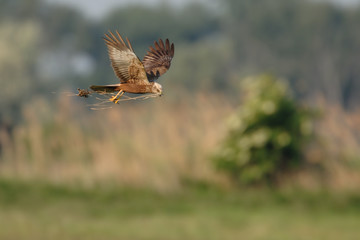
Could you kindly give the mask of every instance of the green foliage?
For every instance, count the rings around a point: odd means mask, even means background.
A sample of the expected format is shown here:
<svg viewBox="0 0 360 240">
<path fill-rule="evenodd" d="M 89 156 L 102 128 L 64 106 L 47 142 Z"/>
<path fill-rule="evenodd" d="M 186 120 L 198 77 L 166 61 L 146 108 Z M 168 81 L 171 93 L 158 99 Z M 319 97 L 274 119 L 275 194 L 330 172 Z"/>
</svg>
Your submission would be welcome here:
<svg viewBox="0 0 360 240">
<path fill-rule="evenodd" d="M 1 86 L 0 91 L 0 124 L 10 125 L 17 121 L 14 113 L 20 108 L 21 103 L 27 99 L 35 89 L 35 75 L 33 71 L 37 54 L 36 52 L 38 39 L 42 32 L 38 23 L 34 21 L 15 22 L 9 21 L 4 21 L 0 23 L 0 82 Z"/>
<path fill-rule="evenodd" d="M 249 77 L 242 82 L 242 89 L 244 92 L 244 102 L 229 121 L 229 129 L 228 134 L 220 149 L 214 158 L 218 168 L 230 173 L 233 178 L 238 182 L 242 184 L 249 184 L 267 181 L 274 183 L 279 173 L 283 173 L 301 165 L 304 162 L 301 156 L 302 148 L 309 138 L 312 132 L 312 127 L 309 112 L 301 108 L 288 96 L 286 84 L 279 80 L 269 75 L 263 75 L 256 77 Z"/>
<path fill-rule="evenodd" d="M 233 40 L 235 56 L 234 62 L 239 66 L 246 75 L 267 71 L 286 77 L 291 83 L 296 97 L 306 98 L 320 93 L 327 99 L 351 109 L 357 109 L 360 95 L 355 93 L 360 89 L 357 80 L 360 75 L 360 62 L 355 60 L 359 58 L 359 31 L 354 30 L 359 23 L 360 7 L 346 8 L 340 8 L 323 1 L 279 0 L 270 1 L 264 0 L 226 0 L 227 16 L 223 16 L 225 34 Z"/>
</svg>

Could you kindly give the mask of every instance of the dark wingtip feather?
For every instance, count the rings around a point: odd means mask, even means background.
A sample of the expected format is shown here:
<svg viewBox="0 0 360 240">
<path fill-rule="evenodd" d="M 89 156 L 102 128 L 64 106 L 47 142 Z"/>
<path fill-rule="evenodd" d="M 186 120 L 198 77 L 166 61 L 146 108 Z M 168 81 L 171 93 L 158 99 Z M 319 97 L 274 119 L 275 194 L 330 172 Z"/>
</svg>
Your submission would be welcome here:
<svg viewBox="0 0 360 240">
<path fill-rule="evenodd" d="M 117 30 L 116 29 L 116 33 L 118 37 L 121 41 L 121 42 L 125 47 L 126 45 L 123 39 Z"/>
<path fill-rule="evenodd" d="M 167 39 L 165 40 L 166 48 L 165 47 L 166 51 L 169 51 L 170 49 L 170 44 L 169 39 Z"/>
<path fill-rule="evenodd" d="M 161 49 L 157 41 L 155 41 L 154 44 L 157 51 L 161 51 Z"/>
<path fill-rule="evenodd" d="M 171 55 L 173 58 L 174 54 L 174 44 L 172 42 L 171 47 Z"/>
<path fill-rule="evenodd" d="M 109 46 L 123 50 L 129 49 L 130 51 L 134 52 L 134 51 L 130 42 L 127 37 L 126 40 L 128 45 L 127 46 L 124 40 L 116 29 L 115 34 L 112 31 L 108 30 L 109 33 L 105 33 L 103 38 L 107 46 L 109 47 Z"/>
<path fill-rule="evenodd" d="M 163 50 L 164 48 L 165 50 L 164 41 L 163 43 L 162 39 L 159 39 L 160 48 Z"/>
<path fill-rule="evenodd" d="M 134 52 L 134 51 L 130 42 L 128 38 L 126 36 L 126 40 L 131 51 Z"/>
</svg>

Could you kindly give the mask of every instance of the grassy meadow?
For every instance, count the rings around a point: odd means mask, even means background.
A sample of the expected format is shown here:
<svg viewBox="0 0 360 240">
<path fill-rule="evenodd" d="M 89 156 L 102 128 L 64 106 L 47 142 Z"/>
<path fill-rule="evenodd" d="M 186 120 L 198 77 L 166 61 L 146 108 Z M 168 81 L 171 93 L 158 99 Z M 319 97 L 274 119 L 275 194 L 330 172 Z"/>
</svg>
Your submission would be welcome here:
<svg viewBox="0 0 360 240">
<path fill-rule="evenodd" d="M 0 239 L 55 239 L 137 239 L 141 240 L 184 239 L 281 239 L 297 240 L 306 239 L 353 239 L 357 239 L 360 233 L 359 227 L 360 201 L 359 195 L 346 197 L 327 193 L 319 193 L 313 194 L 301 192 L 285 193 L 264 190 L 260 191 L 246 191 L 230 192 L 207 188 L 192 188 L 177 194 L 162 194 L 146 190 L 138 190 L 122 188 L 100 187 L 90 189 L 57 185 L 51 185 L 39 182 L 26 183 L 0 180 L 0 187 Z"/>
</svg>

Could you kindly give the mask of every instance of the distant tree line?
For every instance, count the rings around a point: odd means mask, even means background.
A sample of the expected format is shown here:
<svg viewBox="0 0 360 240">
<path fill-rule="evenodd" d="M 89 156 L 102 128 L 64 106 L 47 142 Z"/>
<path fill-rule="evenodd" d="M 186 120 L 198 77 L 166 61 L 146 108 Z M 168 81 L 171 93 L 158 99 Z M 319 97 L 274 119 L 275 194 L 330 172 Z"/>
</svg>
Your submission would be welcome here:
<svg viewBox="0 0 360 240">
<path fill-rule="evenodd" d="M 45 95 L 51 99 L 49 92 L 66 87 L 70 88 L 83 87 L 91 83 L 113 82 L 114 78 L 102 38 L 105 31 L 116 29 L 131 40 L 136 51 L 140 57 L 146 53 L 146 48 L 159 38 L 170 38 L 176 45 L 176 56 L 173 62 L 173 68 L 167 73 L 164 85 L 171 86 L 167 92 L 177 92 L 181 89 L 189 93 L 202 91 L 227 93 L 229 97 L 237 97 L 238 82 L 242 77 L 259 73 L 269 72 L 289 80 L 292 89 L 298 99 L 311 99 L 316 96 L 321 95 L 334 104 L 338 104 L 350 110 L 357 108 L 357 103 L 360 99 L 360 32 L 358 28 L 360 21 L 360 8 L 342 8 L 326 3 L 297 0 L 278 0 L 274 1 L 262 0 L 231 0 L 219 1 L 220 8 L 215 10 L 198 3 L 176 9 L 168 5 L 160 6 L 131 6 L 115 9 L 99 21 L 88 19 L 78 11 L 64 6 L 48 4 L 40 0 L 2 0 L 0 4 L 0 32 L 5 31 L 7 37 L 0 37 L 0 43 L 3 49 L 17 48 L 8 40 L 18 37 L 18 44 L 30 50 L 11 61 L 8 57 L 0 58 L 0 82 L 4 86 L 1 91 L 1 109 L 0 122 L 15 120 L 23 102 L 35 95 Z M 84 53 L 95 62 L 90 75 L 81 75 L 67 70 L 58 75 L 39 76 L 39 60 L 44 54 L 53 55 L 65 51 L 70 54 Z M 29 38 L 32 42 L 21 39 L 21 34 L 16 35 L 17 29 L 27 29 Z M 10 89 L 16 84 L 20 88 L 25 85 L 26 90 L 18 94 L 4 89 Z M 25 78 L 21 75 L 11 66 L 20 66 Z"/>
</svg>

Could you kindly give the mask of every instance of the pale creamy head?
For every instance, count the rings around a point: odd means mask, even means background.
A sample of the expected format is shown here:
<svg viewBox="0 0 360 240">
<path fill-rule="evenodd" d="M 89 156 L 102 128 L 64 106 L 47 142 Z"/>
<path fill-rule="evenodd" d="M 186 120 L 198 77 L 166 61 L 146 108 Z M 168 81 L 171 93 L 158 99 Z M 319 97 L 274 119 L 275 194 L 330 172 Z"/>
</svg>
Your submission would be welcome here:
<svg viewBox="0 0 360 240">
<path fill-rule="evenodd" d="M 152 88 L 152 92 L 160 95 L 162 94 L 162 87 L 159 83 L 155 82 L 154 83 Z"/>
</svg>

